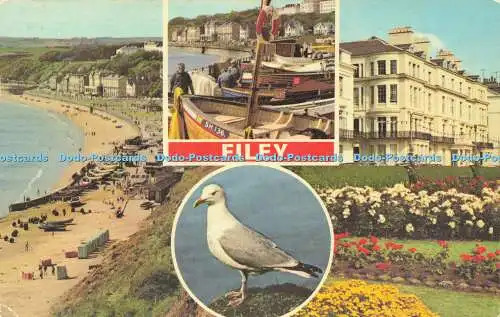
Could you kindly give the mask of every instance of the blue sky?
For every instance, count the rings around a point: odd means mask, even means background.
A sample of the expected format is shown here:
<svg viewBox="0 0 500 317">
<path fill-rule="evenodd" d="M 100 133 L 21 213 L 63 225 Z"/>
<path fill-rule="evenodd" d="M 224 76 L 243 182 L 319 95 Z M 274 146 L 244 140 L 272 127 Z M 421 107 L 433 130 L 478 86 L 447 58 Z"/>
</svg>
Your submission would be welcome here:
<svg viewBox="0 0 500 317">
<path fill-rule="evenodd" d="M 500 71 L 500 39 L 498 35 L 500 28 L 500 0 L 378 0 L 342 0 L 340 10 L 340 33 L 341 41 L 349 41 L 365 39 L 375 35 L 387 40 L 387 31 L 396 26 L 412 26 L 415 31 L 427 35 L 435 48 L 445 48 L 450 50 L 463 61 L 463 67 L 471 73 L 482 75 L 481 69 L 485 69 L 485 75 L 490 76 L 494 72 Z"/>
<path fill-rule="evenodd" d="M 162 35 L 162 0 L 0 0 L 0 36 L 22 37 L 59 38 L 84 37 L 157 37 Z"/>
</svg>

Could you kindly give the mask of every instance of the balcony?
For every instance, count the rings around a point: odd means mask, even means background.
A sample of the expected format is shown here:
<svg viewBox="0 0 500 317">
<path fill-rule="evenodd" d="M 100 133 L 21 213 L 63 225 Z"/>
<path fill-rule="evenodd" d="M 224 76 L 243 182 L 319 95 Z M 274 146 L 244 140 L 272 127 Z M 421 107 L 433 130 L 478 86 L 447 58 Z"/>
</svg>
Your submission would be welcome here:
<svg viewBox="0 0 500 317">
<path fill-rule="evenodd" d="M 377 139 L 394 140 L 398 139 L 407 140 L 421 140 L 428 141 L 436 143 L 449 144 L 454 144 L 455 140 L 454 138 L 439 136 L 432 136 L 430 133 L 417 131 L 409 132 L 411 131 L 393 131 L 363 132 L 354 130 L 340 129 L 339 132 L 341 140 L 364 139 Z"/>
<path fill-rule="evenodd" d="M 454 144 L 454 138 L 441 136 L 431 136 L 431 142 L 435 143 L 446 144 Z"/>
<path fill-rule="evenodd" d="M 494 144 L 490 142 L 473 142 L 474 145 L 479 149 L 494 149 Z"/>
</svg>

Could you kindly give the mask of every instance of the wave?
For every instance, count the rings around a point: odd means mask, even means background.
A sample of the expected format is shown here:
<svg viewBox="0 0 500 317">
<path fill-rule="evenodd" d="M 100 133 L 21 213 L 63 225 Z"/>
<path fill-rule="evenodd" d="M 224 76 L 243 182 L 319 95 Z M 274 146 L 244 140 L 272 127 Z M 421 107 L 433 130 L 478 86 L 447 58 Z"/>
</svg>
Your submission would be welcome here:
<svg viewBox="0 0 500 317">
<path fill-rule="evenodd" d="M 67 122 L 64 120 L 59 116 L 51 112 L 50 113 L 49 111 L 48 116 L 54 119 L 60 123 L 66 126 L 68 126 L 68 122 Z"/>
<path fill-rule="evenodd" d="M 27 186 L 24 191 L 23 191 L 19 197 L 19 201 L 23 201 L 26 196 L 30 191 L 37 180 L 41 178 L 43 174 L 43 170 L 41 167 L 37 172 L 35 176 L 29 181 Z"/>
</svg>

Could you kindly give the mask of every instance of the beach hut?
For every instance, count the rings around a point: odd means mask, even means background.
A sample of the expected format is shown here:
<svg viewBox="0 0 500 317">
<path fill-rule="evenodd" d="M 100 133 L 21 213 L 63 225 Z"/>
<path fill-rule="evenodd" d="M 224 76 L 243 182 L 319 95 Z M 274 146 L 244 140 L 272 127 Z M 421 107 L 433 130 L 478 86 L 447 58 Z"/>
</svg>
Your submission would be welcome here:
<svg viewBox="0 0 500 317">
<path fill-rule="evenodd" d="M 63 280 L 68 278 L 66 266 L 57 266 L 56 271 L 56 276 L 57 280 Z"/>
</svg>

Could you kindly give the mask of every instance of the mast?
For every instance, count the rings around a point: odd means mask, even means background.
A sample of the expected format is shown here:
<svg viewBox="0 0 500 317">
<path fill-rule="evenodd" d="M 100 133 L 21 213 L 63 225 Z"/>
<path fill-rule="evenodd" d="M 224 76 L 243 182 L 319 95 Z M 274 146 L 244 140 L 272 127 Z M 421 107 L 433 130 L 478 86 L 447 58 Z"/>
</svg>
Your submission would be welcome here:
<svg viewBox="0 0 500 317">
<path fill-rule="evenodd" d="M 257 107 L 258 99 L 258 78 L 260 73 L 260 69 L 262 57 L 262 46 L 259 40 L 257 40 L 255 60 L 255 66 L 254 64 L 253 74 L 252 78 L 253 80 L 250 97 L 249 96 L 247 107 L 247 115 L 245 127 L 248 128 L 248 127 L 253 128 L 254 122 L 254 114 Z M 261 4 L 260 11 L 263 8 L 265 0 L 261 0 Z"/>
</svg>

